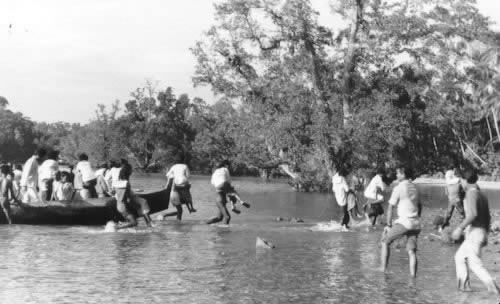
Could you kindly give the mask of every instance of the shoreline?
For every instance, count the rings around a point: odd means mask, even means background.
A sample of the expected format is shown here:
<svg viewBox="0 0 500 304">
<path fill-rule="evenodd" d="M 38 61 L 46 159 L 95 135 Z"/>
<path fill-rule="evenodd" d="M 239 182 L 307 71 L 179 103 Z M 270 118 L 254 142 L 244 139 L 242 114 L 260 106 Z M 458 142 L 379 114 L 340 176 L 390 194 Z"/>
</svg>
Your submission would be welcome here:
<svg viewBox="0 0 500 304">
<path fill-rule="evenodd" d="M 414 183 L 417 184 L 428 185 L 443 186 L 445 185 L 445 181 L 444 179 L 434 178 L 425 178 L 422 177 L 414 179 Z M 481 189 L 496 190 L 500 190 L 500 182 L 486 181 L 478 181 L 478 183 L 477 183 Z"/>
</svg>

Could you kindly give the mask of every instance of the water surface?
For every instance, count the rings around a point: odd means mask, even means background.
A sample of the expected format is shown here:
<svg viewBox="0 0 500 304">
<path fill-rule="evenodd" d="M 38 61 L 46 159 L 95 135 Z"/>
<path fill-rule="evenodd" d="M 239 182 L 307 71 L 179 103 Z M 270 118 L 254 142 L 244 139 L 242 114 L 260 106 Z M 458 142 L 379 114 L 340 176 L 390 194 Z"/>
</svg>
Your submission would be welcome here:
<svg viewBox="0 0 500 304">
<path fill-rule="evenodd" d="M 472 278 L 472 286 L 477 292 L 462 294 L 455 291 L 453 257 L 456 247 L 429 241 L 429 231 L 424 231 L 419 241 L 420 268 L 417 280 L 411 280 L 408 275 L 407 257 L 404 250 L 393 250 L 389 274 L 384 275 L 375 269 L 379 266 L 379 231 L 368 233 L 362 229 L 352 232 L 312 232 L 312 226 L 338 217 L 338 210 L 332 195 L 297 193 L 291 191 L 285 183 L 265 184 L 256 179 L 236 179 L 235 185 L 245 199 L 252 203 L 252 207 L 233 217 L 230 227 L 208 226 L 202 222 L 215 214 L 214 195 L 207 177 L 197 177 L 193 182 L 193 195 L 198 212 L 190 215 L 186 212 L 184 222 L 178 223 L 173 219 L 160 223 L 152 230 L 146 228 L 142 222 L 138 229 L 125 233 L 103 233 L 103 227 L 0 226 L 0 246 L 4 254 L 0 267 L 0 303 L 498 303 L 500 298 L 488 295 L 476 278 Z M 425 212 L 446 206 L 442 187 L 424 187 Z M 135 178 L 133 188 L 158 189 L 165 182 L 160 175 Z M 256 250 L 255 241 L 258 236 L 272 241 L 277 247 L 271 251 Z M 306 223 L 275 222 L 277 216 L 303 218 Z M 493 206 L 498 206 L 499 192 L 488 191 Z M 486 264 L 495 276 L 499 276 L 497 265 L 490 262 Z M 484 252 L 495 263 L 497 253 Z"/>
</svg>

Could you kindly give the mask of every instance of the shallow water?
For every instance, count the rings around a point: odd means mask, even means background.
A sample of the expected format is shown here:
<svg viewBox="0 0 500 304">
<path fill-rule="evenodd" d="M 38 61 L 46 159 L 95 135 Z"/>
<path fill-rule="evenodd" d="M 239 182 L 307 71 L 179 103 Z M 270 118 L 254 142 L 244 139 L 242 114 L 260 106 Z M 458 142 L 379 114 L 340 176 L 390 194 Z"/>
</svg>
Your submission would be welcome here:
<svg viewBox="0 0 500 304">
<path fill-rule="evenodd" d="M 379 231 L 366 233 L 363 229 L 351 232 L 315 232 L 310 229 L 318 224 L 338 217 L 338 207 L 334 204 L 332 195 L 293 193 L 285 183 L 266 184 L 254 179 L 237 179 L 234 184 L 243 197 L 253 204 L 251 208 L 242 210 L 242 215 L 233 215 L 230 227 L 208 226 L 202 223 L 216 212 L 213 202 L 214 195 L 207 178 L 198 177 L 193 182 L 193 195 L 198 212 L 190 215 L 186 212 L 184 221 L 178 224 L 172 219 L 157 224 L 155 228 L 147 229 L 142 222 L 138 229 L 123 233 L 104 233 L 104 227 L 68 227 L 0 226 L 0 246 L 3 250 L 3 258 L 0 264 L 0 303 L 498 303 L 500 298 L 488 295 L 476 278 L 472 278 L 472 286 L 477 292 L 462 294 L 455 291 L 453 257 L 456 247 L 429 241 L 429 231 L 424 231 L 419 241 L 419 274 L 416 280 L 410 280 L 407 271 L 407 258 L 404 250 L 393 250 L 389 274 L 384 275 L 376 270 L 379 265 Z M 424 212 L 446 206 L 441 187 L 423 187 L 425 207 Z M 159 175 L 134 179 L 134 188 L 157 189 L 165 182 Z M 275 250 L 262 250 L 255 247 L 256 237 L 262 237 L 276 244 Z M 302 217 L 306 223 L 277 222 L 273 219 L 277 217 Z M 493 206 L 498 207 L 499 191 L 488 193 Z M 496 264 L 486 263 L 494 276 L 500 276 Z M 499 254 L 487 251 L 485 255 Z"/>
</svg>

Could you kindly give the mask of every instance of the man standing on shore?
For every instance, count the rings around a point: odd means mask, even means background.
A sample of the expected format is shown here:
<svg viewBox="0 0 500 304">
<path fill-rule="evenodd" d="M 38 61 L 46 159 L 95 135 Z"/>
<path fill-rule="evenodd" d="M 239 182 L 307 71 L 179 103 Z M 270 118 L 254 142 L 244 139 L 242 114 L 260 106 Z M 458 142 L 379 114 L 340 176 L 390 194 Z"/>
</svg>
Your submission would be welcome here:
<svg viewBox="0 0 500 304">
<path fill-rule="evenodd" d="M 382 242 L 382 248 L 381 252 L 382 262 L 382 271 L 386 271 L 390 255 L 390 245 L 396 240 L 405 237 L 407 242 L 406 246 L 409 258 L 410 272 L 412 277 L 416 277 L 417 267 L 417 258 L 416 254 L 417 246 L 417 239 L 420 232 L 420 219 L 422 207 L 418 191 L 416 187 L 411 181 L 413 174 L 410 168 L 404 167 L 397 168 L 397 179 L 399 183 L 393 190 L 389 203 L 387 218 L 387 226 L 384 230 L 384 236 Z M 398 218 L 395 223 L 392 227 L 392 221 L 393 207 L 397 207 Z"/>
<path fill-rule="evenodd" d="M 489 208 L 488 200 L 476 184 L 478 179 L 477 173 L 473 171 L 468 171 L 464 177 L 466 182 L 464 186 L 466 193 L 464 202 L 465 218 L 459 226 L 452 232 L 452 239 L 459 240 L 465 230 L 465 239 L 456 253 L 455 258 L 458 289 L 465 290 L 470 287 L 469 269 L 471 269 L 487 287 L 489 291 L 498 294 L 499 289 L 494 280 L 484 267 L 481 258 L 481 251 L 487 244 L 491 218 Z"/>
</svg>

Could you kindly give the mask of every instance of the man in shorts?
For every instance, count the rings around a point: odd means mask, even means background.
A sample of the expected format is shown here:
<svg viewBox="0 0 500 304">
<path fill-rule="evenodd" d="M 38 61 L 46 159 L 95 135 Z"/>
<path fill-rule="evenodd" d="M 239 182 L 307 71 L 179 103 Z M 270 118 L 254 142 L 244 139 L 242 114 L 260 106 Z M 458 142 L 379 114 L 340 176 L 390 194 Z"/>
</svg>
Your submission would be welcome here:
<svg viewBox="0 0 500 304">
<path fill-rule="evenodd" d="M 472 270 L 487 288 L 489 292 L 498 294 L 500 291 L 496 283 L 484 266 L 481 260 L 482 249 L 487 245 L 491 219 L 488 200 L 486 196 L 482 193 L 476 183 L 478 179 L 477 173 L 471 170 L 465 173 L 464 177 L 465 179 L 464 188 L 466 191 L 464 203 L 465 213 L 465 218 L 452 233 L 452 238 L 456 240 L 460 239 L 465 229 L 465 240 L 457 251 L 455 257 L 456 271 L 458 288 L 461 290 L 468 290 L 470 283 L 469 270 Z"/>
<path fill-rule="evenodd" d="M 399 184 L 394 188 L 390 200 L 387 215 L 387 225 L 384 231 L 381 254 L 382 262 L 382 271 L 386 271 L 390 255 L 390 245 L 395 241 L 401 238 L 407 238 L 406 248 L 409 256 L 410 272 L 412 277 L 416 277 L 417 267 L 417 258 L 416 254 L 417 246 L 417 239 L 420 232 L 420 218 L 422 207 L 418 191 L 415 185 L 411 181 L 412 175 L 412 169 L 405 167 L 399 167 L 396 172 Z M 398 218 L 392 226 L 393 207 L 397 207 Z"/>
</svg>

